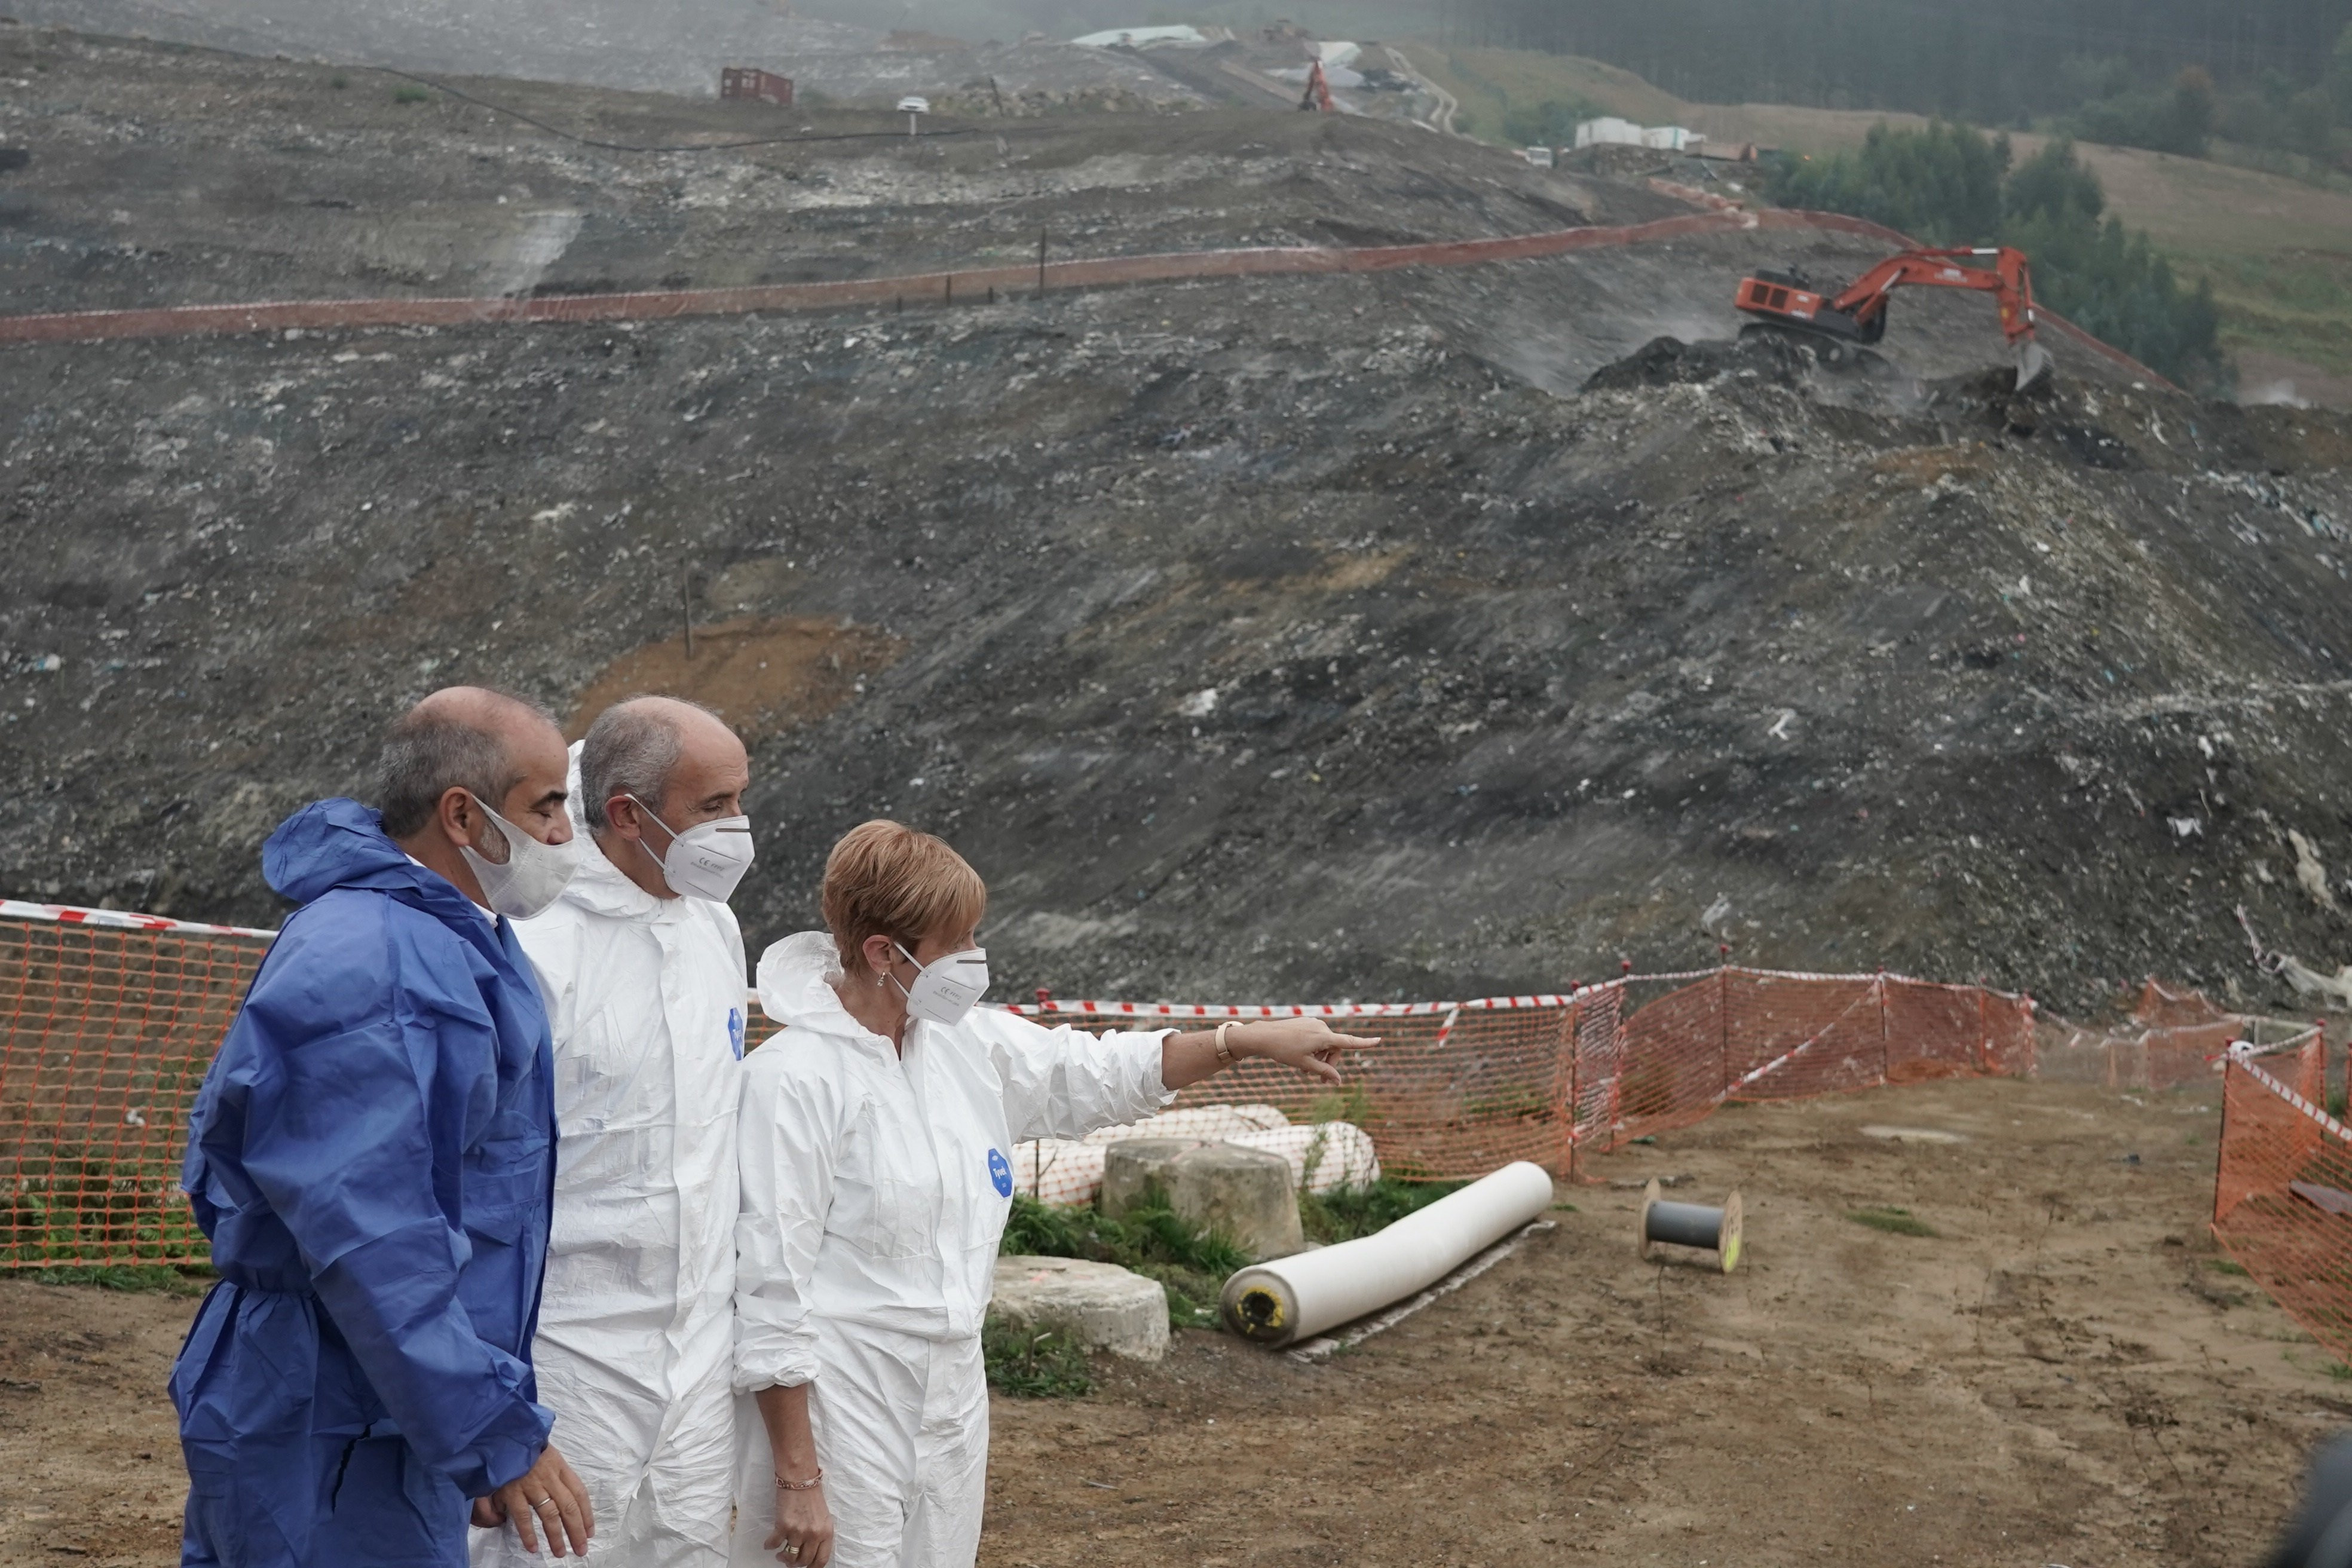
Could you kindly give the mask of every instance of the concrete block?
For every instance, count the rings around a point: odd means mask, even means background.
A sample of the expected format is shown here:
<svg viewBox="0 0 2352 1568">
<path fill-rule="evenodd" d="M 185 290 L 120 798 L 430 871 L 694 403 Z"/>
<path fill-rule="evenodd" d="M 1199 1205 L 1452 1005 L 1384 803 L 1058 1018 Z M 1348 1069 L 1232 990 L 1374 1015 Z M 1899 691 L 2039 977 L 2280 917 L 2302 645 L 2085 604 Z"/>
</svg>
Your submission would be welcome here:
<svg viewBox="0 0 2352 1568">
<path fill-rule="evenodd" d="M 1175 1158 L 1201 1146 L 1201 1140 L 1186 1138 L 1126 1139 L 1106 1146 L 1100 1198 L 1101 1211 L 1115 1219 L 1140 1203 L 1148 1188 L 1155 1184 L 1164 1189 L 1170 1185 L 1168 1172 Z"/>
<path fill-rule="evenodd" d="M 1167 1163 L 1162 1179 L 1172 1209 L 1190 1222 L 1227 1234 L 1255 1261 L 1291 1255 L 1305 1248 L 1291 1163 L 1281 1154 L 1227 1142 L 1215 1142 L 1182 1152 Z"/>
<path fill-rule="evenodd" d="M 1053 1257 L 1003 1256 L 995 1264 L 992 1311 L 1003 1320 L 1026 1327 L 1056 1329 L 1072 1335 L 1080 1344 L 1139 1361 L 1155 1362 L 1164 1357 L 1170 1340 L 1169 1312 L 1164 1289 L 1158 1282 L 1109 1264 Z"/>
</svg>

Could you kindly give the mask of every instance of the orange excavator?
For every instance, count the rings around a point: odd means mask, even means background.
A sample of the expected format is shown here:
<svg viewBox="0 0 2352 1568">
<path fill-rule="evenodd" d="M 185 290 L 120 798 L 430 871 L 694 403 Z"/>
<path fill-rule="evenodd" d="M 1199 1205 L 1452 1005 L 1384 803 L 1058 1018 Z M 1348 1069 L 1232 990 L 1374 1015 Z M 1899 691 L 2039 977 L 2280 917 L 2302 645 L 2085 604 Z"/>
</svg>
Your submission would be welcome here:
<svg viewBox="0 0 2352 1568">
<path fill-rule="evenodd" d="M 1301 111 L 1337 112 L 1319 55 L 1311 62 L 1303 96 L 1297 107 Z"/>
<path fill-rule="evenodd" d="M 1970 289 L 1995 294 L 2002 327 L 2016 360 L 2016 388 L 2021 391 L 2048 376 L 2053 367 L 2050 354 L 2036 342 L 2036 319 L 2028 258 L 2011 247 L 1910 250 L 1887 258 L 1843 289 L 1818 289 L 1801 272 L 1762 270 L 1742 280 L 1735 297 L 1736 309 L 1772 326 L 1852 343 L 1875 344 L 1885 333 L 1890 296 L 1896 288 L 1923 286 Z"/>
</svg>

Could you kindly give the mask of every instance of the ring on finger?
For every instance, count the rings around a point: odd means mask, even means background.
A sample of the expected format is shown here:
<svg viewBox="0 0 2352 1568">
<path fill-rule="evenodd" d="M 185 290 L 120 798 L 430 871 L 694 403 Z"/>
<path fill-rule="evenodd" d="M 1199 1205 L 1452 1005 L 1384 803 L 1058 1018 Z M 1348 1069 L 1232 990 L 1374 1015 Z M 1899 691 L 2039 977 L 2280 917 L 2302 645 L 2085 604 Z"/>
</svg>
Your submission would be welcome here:
<svg viewBox="0 0 2352 1568">
<path fill-rule="evenodd" d="M 555 1506 L 555 1500 L 551 1496 L 530 1502 L 530 1506 L 535 1510 Z"/>
</svg>

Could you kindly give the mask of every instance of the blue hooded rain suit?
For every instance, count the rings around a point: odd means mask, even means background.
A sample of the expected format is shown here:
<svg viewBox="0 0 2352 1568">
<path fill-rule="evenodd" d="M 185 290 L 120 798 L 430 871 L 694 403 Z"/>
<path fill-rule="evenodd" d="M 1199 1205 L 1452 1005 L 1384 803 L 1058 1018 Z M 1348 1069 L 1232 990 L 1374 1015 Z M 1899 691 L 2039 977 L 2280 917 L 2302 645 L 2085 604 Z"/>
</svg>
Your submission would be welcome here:
<svg viewBox="0 0 2352 1568">
<path fill-rule="evenodd" d="M 550 1030 L 532 969 L 510 931 L 385 837 L 375 811 L 340 798 L 309 805 L 272 834 L 262 857 L 269 885 L 302 905 L 285 923 L 206 1077 L 192 1118 L 184 1181 L 222 1278 L 199 1311 L 170 1379 L 191 1483 L 183 1557 L 192 1568 L 465 1568 L 469 1499 L 513 1481 L 535 1461 L 552 1427 L 528 1364 L 549 1232 L 553 1137 Z"/>
</svg>

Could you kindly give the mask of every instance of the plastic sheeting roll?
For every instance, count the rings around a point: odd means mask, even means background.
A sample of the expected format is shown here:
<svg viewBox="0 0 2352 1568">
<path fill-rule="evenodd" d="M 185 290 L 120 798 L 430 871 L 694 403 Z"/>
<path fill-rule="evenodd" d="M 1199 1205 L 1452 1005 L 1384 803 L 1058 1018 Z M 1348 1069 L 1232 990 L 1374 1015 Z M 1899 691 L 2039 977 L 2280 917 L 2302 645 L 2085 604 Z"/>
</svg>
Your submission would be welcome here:
<svg viewBox="0 0 2352 1568">
<path fill-rule="evenodd" d="M 1221 1296 L 1223 1317 L 1233 1331 L 1258 1343 L 1277 1347 L 1354 1320 L 1430 1287 L 1488 1247 L 1541 1216 L 1553 1202 L 1552 1180 L 1541 1167 L 1523 1161 L 1512 1163 L 1366 1237 L 1246 1268 L 1229 1279 Z"/>
</svg>

